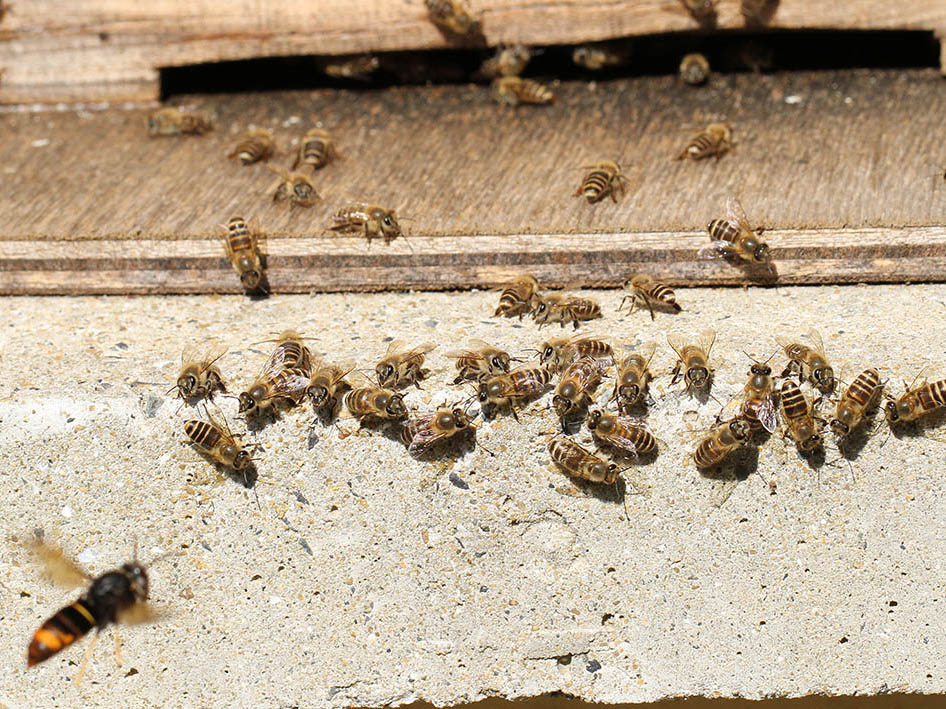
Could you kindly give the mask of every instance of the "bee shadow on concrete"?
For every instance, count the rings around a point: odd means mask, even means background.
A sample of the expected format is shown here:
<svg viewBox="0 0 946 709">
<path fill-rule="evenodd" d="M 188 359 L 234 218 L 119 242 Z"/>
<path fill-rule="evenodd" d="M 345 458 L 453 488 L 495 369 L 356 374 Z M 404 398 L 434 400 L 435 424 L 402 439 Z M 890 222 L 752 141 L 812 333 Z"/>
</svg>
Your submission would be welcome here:
<svg viewBox="0 0 946 709">
<path fill-rule="evenodd" d="M 735 490 L 739 483 L 744 482 L 754 473 L 758 472 L 759 458 L 759 448 L 753 445 L 743 447 L 718 466 L 700 471 L 700 476 L 717 483 L 711 496 L 714 507 L 721 507 L 729 498 Z"/>
<path fill-rule="evenodd" d="M 946 407 L 942 407 L 922 416 L 914 421 L 900 422 L 889 426 L 890 435 L 899 440 L 906 438 L 918 438 L 922 437 L 946 443 L 946 438 L 929 435 L 929 431 L 941 429 L 946 422 Z"/>
</svg>

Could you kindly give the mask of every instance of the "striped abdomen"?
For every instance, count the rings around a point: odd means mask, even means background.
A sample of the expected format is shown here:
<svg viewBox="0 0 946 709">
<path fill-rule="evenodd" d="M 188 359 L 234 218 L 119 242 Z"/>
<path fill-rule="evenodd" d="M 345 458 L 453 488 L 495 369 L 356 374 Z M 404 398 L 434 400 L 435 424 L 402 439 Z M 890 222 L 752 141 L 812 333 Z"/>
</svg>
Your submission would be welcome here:
<svg viewBox="0 0 946 709">
<path fill-rule="evenodd" d="M 781 389 L 781 405 L 783 413 L 786 419 L 790 421 L 795 420 L 808 415 L 809 409 L 808 403 L 798 385 L 792 381 L 788 380 L 783 382 Z"/>
<path fill-rule="evenodd" d="M 226 225 L 227 231 L 227 239 L 229 247 L 232 252 L 238 252 L 243 250 L 252 249 L 254 245 L 252 234 L 244 218 L 240 217 L 231 217 Z"/>
<path fill-rule="evenodd" d="M 737 224 L 731 220 L 727 219 L 714 219 L 708 224 L 707 229 L 711 240 L 717 241 L 720 240 L 735 243 L 741 234 L 741 230 Z"/>
<path fill-rule="evenodd" d="M 578 192 L 587 199 L 588 203 L 596 203 L 612 192 L 612 184 L 618 173 L 615 163 L 607 162 L 605 163 L 600 163 L 587 174 Z"/>
<path fill-rule="evenodd" d="M 29 646 L 28 653 L 28 666 L 33 666 L 47 659 L 75 642 L 91 630 L 98 622 L 88 603 L 87 598 L 84 597 L 63 608 L 45 622 L 35 633 Z"/>
<path fill-rule="evenodd" d="M 680 306 L 676 303 L 674 291 L 669 287 L 659 282 L 652 281 L 645 286 L 638 286 L 641 292 L 648 298 L 672 307 L 677 310 L 681 310 Z"/>
<path fill-rule="evenodd" d="M 228 157 L 237 157 L 243 165 L 248 165 L 267 158 L 271 156 L 275 148 L 274 142 L 269 132 L 264 130 L 259 130 L 248 134 L 234 149 Z"/>
<path fill-rule="evenodd" d="M 537 290 L 537 283 L 533 277 L 529 276 L 516 279 L 513 283 L 504 289 L 500 297 L 499 304 L 493 316 L 501 316 L 510 317 L 517 315 L 521 318 L 523 314 L 530 312 L 533 298 Z"/>
<path fill-rule="evenodd" d="M 309 372 L 311 369 L 311 357 L 308 349 L 299 341 L 293 339 L 284 341 L 279 343 L 278 348 L 282 350 L 282 367 L 285 369 L 299 369 Z"/>
<path fill-rule="evenodd" d="M 707 437 L 700 442 L 693 454 L 694 461 L 699 468 L 707 468 L 717 465 L 728 455 L 743 444 L 749 438 L 750 432 L 748 424 L 740 418 L 732 421 L 722 424 Z"/>
<path fill-rule="evenodd" d="M 545 367 L 529 367 L 531 368 L 516 369 L 506 375 L 501 375 L 502 378 L 506 378 L 510 385 L 507 394 L 508 398 L 521 398 L 533 395 L 544 390 L 551 380 L 551 371 Z"/>
<path fill-rule="evenodd" d="M 333 149 L 329 133 L 320 129 L 313 129 L 307 133 L 303 140 L 297 161 L 310 166 L 315 170 L 322 168 L 331 160 Z M 292 168 L 295 169 L 295 163 Z"/>
<path fill-rule="evenodd" d="M 921 413 L 928 412 L 940 407 L 946 406 L 946 380 L 939 380 L 925 385 L 915 391 L 915 395 L 921 407 Z"/>
<path fill-rule="evenodd" d="M 609 358 L 613 359 L 613 348 L 609 343 L 602 340 L 592 339 L 583 339 L 570 344 L 569 349 L 573 348 L 578 358 L 587 357 L 598 359 L 605 359 Z"/>
<path fill-rule="evenodd" d="M 545 104 L 553 101 L 555 97 L 553 92 L 547 87 L 535 81 L 529 79 L 525 79 L 520 81 L 516 84 L 515 92 L 518 98 L 523 102 L 528 103 Z"/>
<path fill-rule="evenodd" d="M 180 133 L 187 134 L 200 135 L 209 132 L 213 129 L 213 124 L 211 120 L 199 114 L 183 114 L 180 121 Z"/>
<path fill-rule="evenodd" d="M 711 155 L 715 150 L 718 142 L 712 137 L 706 133 L 702 133 L 692 139 L 686 149 L 687 155 L 693 159 L 700 159 Z"/>
<path fill-rule="evenodd" d="M 588 320 L 600 317 L 601 312 L 599 304 L 593 300 L 581 298 L 569 298 L 562 306 L 563 310 L 571 319 L 578 320 Z"/>
<path fill-rule="evenodd" d="M 197 420 L 189 420 L 185 422 L 185 432 L 193 443 L 206 450 L 211 451 L 215 449 L 221 440 L 222 436 L 220 430 L 215 426 L 209 422 Z"/>
<path fill-rule="evenodd" d="M 860 422 L 877 389 L 881 386 L 880 376 L 876 369 L 868 369 L 859 374 L 842 395 L 836 408 L 835 416 L 830 423 L 831 428 L 837 435 L 842 436 L 849 434 Z"/>
</svg>

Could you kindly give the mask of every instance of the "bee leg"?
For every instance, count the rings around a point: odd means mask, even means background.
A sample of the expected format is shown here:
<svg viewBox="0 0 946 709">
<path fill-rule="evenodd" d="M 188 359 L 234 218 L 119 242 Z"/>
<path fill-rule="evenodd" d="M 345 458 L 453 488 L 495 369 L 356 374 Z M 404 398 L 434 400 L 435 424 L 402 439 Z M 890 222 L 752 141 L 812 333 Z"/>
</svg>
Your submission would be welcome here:
<svg viewBox="0 0 946 709">
<path fill-rule="evenodd" d="M 510 404 L 510 409 L 513 416 L 517 423 L 520 422 L 517 412 L 517 411 L 514 405 Z"/>
<path fill-rule="evenodd" d="M 79 686 L 83 679 L 92 655 L 98 636 L 101 631 L 97 629 L 90 639 L 89 644 L 84 654 L 74 681 L 74 686 Z"/>
<path fill-rule="evenodd" d="M 122 655 L 122 642 L 117 627 L 112 628 L 114 640 L 114 651 L 116 663 L 119 668 L 121 668 L 123 664 Z"/>
<path fill-rule="evenodd" d="M 672 375 L 671 386 L 676 384 L 679 380 L 681 375 L 682 366 L 682 362 L 678 361 L 676 365 L 672 371 Z"/>
<path fill-rule="evenodd" d="M 609 187 L 608 193 L 613 203 L 617 203 L 618 201 L 613 187 Z"/>
<path fill-rule="evenodd" d="M 653 308 L 650 299 L 645 299 L 652 321 L 655 320 L 655 316 Z"/>
</svg>

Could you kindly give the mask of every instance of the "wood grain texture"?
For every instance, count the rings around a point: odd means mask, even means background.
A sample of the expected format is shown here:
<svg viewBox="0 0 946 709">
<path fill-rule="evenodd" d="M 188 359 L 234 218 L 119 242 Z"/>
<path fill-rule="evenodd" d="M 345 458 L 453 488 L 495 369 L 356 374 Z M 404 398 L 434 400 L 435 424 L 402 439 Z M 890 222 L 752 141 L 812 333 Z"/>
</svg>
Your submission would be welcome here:
<svg viewBox="0 0 946 709">
<path fill-rule="evenodd" d="M 65 12 L 60 0 L 32 0 L 14 4 L 0 25 L 0 103 L 157 99 L 158 91 L 157 68 L 256 57 L 440 48 L 450 44 L 429 21 L 421 0 L 199 0 L 155 0 L 145 3 L 124 0 L 72 0 Z M 675 0 L 471 0 L 472 9 L 482 17 L 485 43 L 565 44 L 645 34 L 695 30 L 697 25 Z M 770 25 L 781 28 L 888 29 L 922 29 L 946 36 L 946 5 L 940 0 L 839 0 L 827 4 L 818 0 L 782 0 Z M 729 29 L 743 26 L 738 0 L 719 0 L 719 28 Z"/>
<path fill-rule="evenodd" d="M 754 222 L 765 226 L 778 263 L 778 283 L 942 280 L 946 274 L 946 187 L 940 125 L 946 106 L 941 78 L 934 72 L 850 72 L 717 77 L 704 90 L 693 90 L 665 77 L 560 86 L 556 105 L 505 111 L 489 102 L 485 89 L 474 87 L 405 88 L 360 93 L 344 91 L 205 97 L 200 104 L 218 115 L 218 130 L 204 137 L 147 139 L 143 111 L 0 113 L 0 154 L 6 198 L 0 202 L 0 289 L 4 292 L 231 292 L 237 281 L 224 260 L 221 225 L 235 213 L 256 220 L 266 237 L 271 283 L 276 291 L 492 286 L 525 267 L 547 281 L 616 284 L 639 265 L 676 283 L 746 283 L 745 273 L 729 265 L 694 261 L 697 249 L 706 243 L 705 224 L 724 214 L 727 197 L 739 196 Z M 272 204 L 273 175 L 260 166 L 243 167 L 224 156 L 250 124 L 272 128 L 283 149 L 274 164 L 290 164 L 289 143 L 306 132 L 313 112 L 336 134 L 344 159 L 323 169 L 313 178 L 324 200 L 309 210 Z M 328 232 L 332 212 L 354 198 L 395 206 L 405 217 L 409 238 L 386 244 Z M 590 205 L 573 194 L 582 177 L 581 165 L 616 156 L 632 182 L 624 200 Z M 673 162 L 691 129 L 718 118 L 732 122 L 737 148 L 719 162 Z"/>
</svg>

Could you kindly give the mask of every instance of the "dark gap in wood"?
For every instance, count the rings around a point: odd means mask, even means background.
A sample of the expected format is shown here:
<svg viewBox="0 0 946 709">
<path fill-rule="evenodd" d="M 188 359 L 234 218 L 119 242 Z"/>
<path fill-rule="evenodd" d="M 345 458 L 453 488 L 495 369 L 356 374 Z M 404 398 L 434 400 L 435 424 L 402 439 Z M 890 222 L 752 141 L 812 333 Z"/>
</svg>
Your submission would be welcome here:
<svg viewBox="0 0 946 709">
<path fill-rule="evenodd" d="M 941 47 L 933 32 L 896 30 L 779 30 L 757 31 L 726 30 L 710 32 L 684 32 L 640 36 L 599 43 L 615 49 L 631 48 L 628 65 L 594 73 L 572 63 L 573 46 L 540 46 L 523 75 L 549 79 L 604 79 L 675 74 L 685 53 L 700 52 L 708 58 L 713 71 L 732 73 L 751 71 L 802 71 L 865 68 L 889 69 L 906 68 L 939 68 Z M 330 78 L 323 70 L 326 62 L 339 61 L 339 57 L 309 55 L 260 58 L 160 68 L 161 100 L 173 95 L 337 88 L 377 89 L 404 84 L 457 84 L 483 80 L 475 75 L 481 62 L 494 54 L 494 49 L 472 48 L 460 49 L 377 53 L 380 68 L 363 80 Z"/>
</svg>

